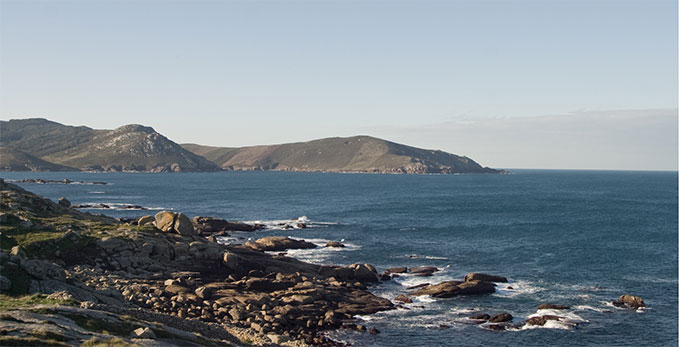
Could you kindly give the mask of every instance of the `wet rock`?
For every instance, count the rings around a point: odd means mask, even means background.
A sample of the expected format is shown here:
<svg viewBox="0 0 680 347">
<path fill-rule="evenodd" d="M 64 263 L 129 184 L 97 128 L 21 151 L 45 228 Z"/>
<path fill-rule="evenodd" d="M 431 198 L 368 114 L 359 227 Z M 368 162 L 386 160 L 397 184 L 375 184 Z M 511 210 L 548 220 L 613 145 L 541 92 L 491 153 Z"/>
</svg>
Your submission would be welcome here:
<svg viewBox="0 0 680 347">
<path fill-rule="evenodd" d="M 488 321 L 491 323 L 496 323 L 507 322 L 512 321 L 513 317 L 512 315 L 506 312 L 504 312 L 490 317 Z"/>
<path fill-rule="evenodd" d="M 485 327 L 489 330 L 496 331 L 505 331 L 507 327 L 505 325 L 497 324 L 490 324 Z"/>
<path fill-rule="evenodd" d="M 424 283 L 416 285 L 408 287 L 406 288 L 409 290 L 416 289 L 430 286 L 430 283 Z"/>
<path fill-rule="evenodd" d="M 465 276 L 464 281 L 476 281 L 497 282 L 507 282 L 507 278 L 502 276 L 498 276 L 485 274 L 481 273 L 469 273 Z"/>
<path fill-rule="evenodd" d="M 490 294 L 495 292 L 495 287 L 493 283 L 484 281 L 467 281 L 458 285 L 459 289 L 460 289 L 459 294 L 462 295 L 473 295 Z"/>
<path fill-rule="evenodd" d="M 410 273 L 413 275 L 418 276 L 431 276 L 434 272 L 438 271 L 438 268 L 429 266 L 418 266 L 420 267 L 415 267 L 410 269 Z"/>
<path fill-rule="evenodd" d="M 325 247 L 334 248 L 344 248 L 345 246 L 345 245 L 339 242 L 335 241 L 331 241 L 326 243 Z"/>
<path fill-rule="evenodd" d="M 407 267 L 395 267 L 391 268 L 388 268 L 386 271 L 386 272 L 391 273 L 405 273 L 408 271 Z"/>
<path fill-rule="evenodd" d="M 436 284 L 423 287 L 415 291 L 408 293 L 408 295 L 413 296 L 429 295 L 434 297 L 441 298 L 447 298 L 455 296 L 460 292 L 460 288 L 457 286 L 462 283 L 458 281 L 447 281 Z"/>
<path fill-rule="evenodd" d="M 545 325 L 546 322 L 550 320 L 555 320 L 559 321 L 560 317 L 559 316 L 551 315 L 542 315 L 544 316 L 533 317 L 526 320 L 525 324 L 530 325 L 534 325 L 541 326 Z"/>
<path fill-rule="evenodd" d="M 401 294 L 394 299 L 394 301 L 405 303 L 412 303 L 413 301 L 408 296 Z"/>
<path fill-rule="evenodd" d="M 369 329 L 369 334 L 374 335 L 378 334 L 381 332 L 378 329 L 373 327 L 374 328 Z"/>
<path fill-rule="evenodd" d="M 487 321 L 491 318 L 489 314 L 483 313 L 479 313 L 469 317 L 469 319 L 476 320 Z"/>
<path fill-rule="evenodd" d="M 63 207 L 65 207 L 67 208 L 71 206 L 71 202 L 63 196 L 58 199 L 58 204 Z"/>
<path fill-rule="evenodd" d="M 254 242 L 248 242 L 244 245 L 254 250 L 263 251 L 283 251 L 289 249 L 307 249 L 316 248 L 315 244 L 302 240 L 297 240 L 293 239 L 283 236 L 272 236 L 259 239 Z"/>
<path fill-rule="evenodd" d="M 630 308 L 635 309 L 646 307 L 642 298 L 640 297 L 627 294 L 623 294 L 625 295 L 621 295 L 619 299 L 612 302 L 612 304 L 618 307 L 626 307 Z"/>
<path fill-rule="evenodd" d="M 439 327 L 439 329 L 446 330 L 444 329 L 448 329 L 451 327 L 448 325 L 444 324 L 440 324 Z"/>
<path fill-rule="evenodd" d="M 565 305 L 546 303 L 545 303 L 538 306 L 538 308 L 539 310 L 544 309 L 563 310 L 569 309 L 570 307 Z"/>
<path fill-rule="evenodd" d="M 254 225 L 238 222 L 227 221 L 219 218 L 211 217 L 205 217 L 196 216 L 192 220 L 195 229 L 200 232 L 213 233 L 224 231 L 239 231 L 252 232 L 264 228 L 264 226 L 256 224 Z"/>
<path fill-rule="evenodd" d="M 348 267 L 353 270 L 353 277 L 357 280 L 364 282 L 378 282 L 378 275 L 376 269 L 372 265 L 368 264 L 360 264 L 356 263 L 358 264 L 353 264 Z"/>
</svg>

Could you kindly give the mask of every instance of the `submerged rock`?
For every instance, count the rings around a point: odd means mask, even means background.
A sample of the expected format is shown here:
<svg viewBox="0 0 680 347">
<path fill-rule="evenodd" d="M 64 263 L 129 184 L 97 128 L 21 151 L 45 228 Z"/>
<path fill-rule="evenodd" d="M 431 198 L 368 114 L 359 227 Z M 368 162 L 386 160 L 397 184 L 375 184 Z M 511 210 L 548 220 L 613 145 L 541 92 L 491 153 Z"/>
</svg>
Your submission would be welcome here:
<svg viewBox="0 0 680 347">
<path fill-rule="evenodd" d="M 335 241 L 331 241 L 326 243 L 325 247 L 341 248 L 345 247 L 345 245 L 339 242 Z"/>
<path fill-rule="evenodd" d="M 541 326 L 545 325 L 547 321 L 552 320 L 554 320 L 559 321 L 561 317 L 553 315 L 542 315 L 544 316 L 533 317 L 526 320 L 525 324 L 530 325 L 534 325 Z"/>
<path fill-rule="evenodd" d="M 545 303 L 538 306 L 538 308 L 539 310 L 544 309 L 563 310 L 569 309 L 570 307 L 565 305 L 546 303 Z"/>
</svg>

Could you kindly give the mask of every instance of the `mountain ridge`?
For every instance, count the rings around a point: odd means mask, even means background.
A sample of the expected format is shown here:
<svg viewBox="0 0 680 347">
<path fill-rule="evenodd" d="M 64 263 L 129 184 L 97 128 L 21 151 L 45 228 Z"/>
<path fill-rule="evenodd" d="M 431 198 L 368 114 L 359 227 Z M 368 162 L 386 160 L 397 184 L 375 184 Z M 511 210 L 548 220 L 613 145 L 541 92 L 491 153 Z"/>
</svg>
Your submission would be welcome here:
<svg viewBox="0 0 680 347">
<path fill-rule="evenodd" d="M 302 142 L 242 147 L 218 147 L 193 144 L 177 144 L 148 126 L 133 124 L 124 125 L 112 130 L 93 129 L 85 126 L 70 126 L 40 118 L 0 120 L 0 170 L 62 171 L 70 169 L 92 171 L 198 172 L 228 170 L 255 171 L 293 171 L 426 174 L 431 173 L 453 174 L 458 173 L 502 173 L 502 171 L 483 167 L 470 158 L 441 151 L 417 148 L 365 135 L 349 137 L 333 137 Z"/>
</svg>

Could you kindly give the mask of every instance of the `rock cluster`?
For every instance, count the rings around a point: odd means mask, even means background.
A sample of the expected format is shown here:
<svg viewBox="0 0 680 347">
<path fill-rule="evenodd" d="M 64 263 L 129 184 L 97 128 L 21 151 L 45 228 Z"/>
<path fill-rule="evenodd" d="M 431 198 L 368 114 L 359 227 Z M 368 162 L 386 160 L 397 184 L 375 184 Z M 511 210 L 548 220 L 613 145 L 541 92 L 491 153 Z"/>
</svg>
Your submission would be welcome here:
<svg viewBox="0 0 680 347">
<path fill-rule="evenodd" d="M 629 294 L 625 294 L 620 296 L 618 300 L 612 301 L 612 304 L 617 307 L 625 307 L 633 309 L 644 308 L 646 306 L 642 298 L 638 296 L 634 296 Z"/>
<path fill-rule="evenodd" d="M 168 211 L 162 211 L 157 213 L 154 218 L 156 220 L 153 222 L 155 227 L 164 232 L 175 232 L 181 235 L 191 235 L 195 234 L 193 225 L 191 221 L 187 216 L 182 213 L 176 213 Z"/>
</svg>

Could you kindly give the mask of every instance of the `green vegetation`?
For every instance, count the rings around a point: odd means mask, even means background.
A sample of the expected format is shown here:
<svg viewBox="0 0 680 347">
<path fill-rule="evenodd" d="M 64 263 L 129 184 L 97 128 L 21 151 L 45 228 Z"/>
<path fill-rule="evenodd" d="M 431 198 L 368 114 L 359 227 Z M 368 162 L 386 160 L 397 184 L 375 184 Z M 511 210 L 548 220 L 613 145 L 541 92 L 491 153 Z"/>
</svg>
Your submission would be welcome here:
<svg viewBox="0 0 680 347">
<path fill-rule="evenodd" d="M 52 339 L 47 339 L 32 337 L 3 336 L 0 336 L 0 346 L 36 346 L 53 347 L 51 346 L 60 347 L 69 347 L 70 345 L 64 343 L 58 340 Z"/>
<path fill-rule="evenodd" d="M 84 329 L 91 331 L 109 335 L 124 336 L 128 336 L 136 329 L 143 326 L 130 319 L 124 319 L 120 321 L 105 320 L 87 316 L 69 313 L 60 312 L 60 314 L 74 321 L 79 326 Z"/>
<path fill-rule="evenodd" d="M 104 339 L 95 337 L 81 344 L 81 347 L 129 347 L 138 346 L 138 345 L 125 342 L 122 338 L 116 338 Z"/>
<path fill-rule="evenodd" d="M 0 311 L 6 311 L 16 309 L 33 307 L 39 305 L 76 305 L 77 302 L 70 300 L 48 299 L 46 295 L 39 294 L 15 296 L 0 294 Z"/>
<path fill-rule="evenodd" d="M 57 168 L 67 167 L 87 170 L 176 171 L 217 171 L 219 167 L 206 159 L 190 152 L 150 128 L 139 125 L 126 125 L 113 130 L 97 130 L 86 127 L 67 126 L 44 119 L 22 119 L 20 120 L 0 121 L 0 131 L 3 135 L 0 139 L 0 146 L 4 146 L 3 158 L 13 158 L 10 168 L 16 170 L 23 168 L 29 170 Z"/>
<path fill-rule="evenodd" d="M 226 169 L 245 170 L 284 170 L 307 171 L 375 172 L 441 173 L 487 172 L 495 173 L 495 170 L 482 167 L 471 159 L 436 150 L 428 150 L 407 146 L 368 136 L 356 136 L 347 138 L 329 138 L 299 143 L 238 148 L 224 148 L 185 144 L 185 148 L 214 162 Z"/>
</svg>

